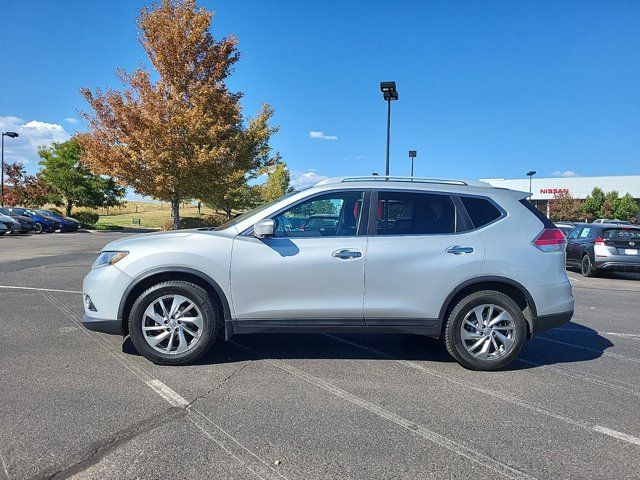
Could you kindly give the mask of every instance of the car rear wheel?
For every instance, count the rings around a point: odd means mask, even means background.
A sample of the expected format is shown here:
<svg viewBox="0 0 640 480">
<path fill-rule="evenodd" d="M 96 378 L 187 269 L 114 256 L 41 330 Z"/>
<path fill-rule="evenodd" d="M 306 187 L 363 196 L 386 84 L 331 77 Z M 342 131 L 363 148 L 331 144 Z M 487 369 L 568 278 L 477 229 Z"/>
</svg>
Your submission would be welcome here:
<svg viewBox="0 0 640 480">
<path fill-rule="evenodd" d="M 588 277 L 593 277 L 596 275 L 596 271 L 592 264 L 592 263 L 588 254 L 587 254 L 583 256 L 581 264 L 581 272 L 583 276 Z"/>
<path fill-rule="evenodd" d="M 34 226 L 34 232 L 37 234 L 39 234 L 43 232 L 43 226 L 41 223 L 37 222 L 36 222 Z"/>
<path fill-rule="evenodd" d="M 455 360 L 463 366 L 468 369 L 489 371 L 502 368 L 515 359 L 524 345 L 527 327 L 523 312 L 515 301 L 507 295 L 497 291 L 486 290 L 470 294 L 460 300 L 449 315 L 445 331 L 445 340 L 446 348 Z"/>
<path fill-rule="evenodd" d="M 129 331 L 132 342 L 139 353 L 156 364 L 177 365 L 190 363 L 208 352 L 215 340 L 221 324 L 221 320 L 207 291 L 197 285 L 183 281 L 168 281 L 152 286 L 140 295 L 133 305 L 129 317 Z"/>
</svg>

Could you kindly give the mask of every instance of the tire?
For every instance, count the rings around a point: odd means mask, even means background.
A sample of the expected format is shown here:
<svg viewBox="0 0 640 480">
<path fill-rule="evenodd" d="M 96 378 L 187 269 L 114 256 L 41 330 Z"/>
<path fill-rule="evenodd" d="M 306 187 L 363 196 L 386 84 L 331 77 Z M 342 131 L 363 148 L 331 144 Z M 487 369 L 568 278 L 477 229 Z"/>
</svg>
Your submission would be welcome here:
<svg viewBox="0 0 640 480">
<path fill-rule="evenodd" d="M 485 290 L 470 294 L 460 300 L 452 310 L 447 320 L 444 337 L 446 347 L 451 356 L 463 367 L 473 370 L 489 371 L 497 370 L 506 366 L 518 356 L 524 344 L 527 331 L 527 324 L 522 311 L 516 302 L 510 297 L 498 291 Z M 493 320 L 497 320 L 499 316 L 505 320 L 499 320 L 492 326 L 487 325 Z M 477 321 L 478 312 L 483 321 L 482 328 Z M 464 340 L 462 330 L 466 331 Z"/>
<path fill-rule="evenodd" d="M 183 281 L 168 281 L 154 285 L 142 293 L 133 304 L 128 321 L 130 338 L 137 351 L 150 361 L 162 365 L 181 365 L 191 363 L 207 353 L 215 341 L 222 324 L 221 317 L 207 291 L 197 285 Z M 151 344 L 157 341 L 159 336 L 163 338 L 155 347 Z M 179 303 L 177 310 L 172 312 L 174 303 Z M 201 318 L 200 325 L 190 319 Z M 185 301 L 178 299 L 184 297 Z M 143 325 L 147 330 L 143 331 Z"/>
<path fill-rule="evenodd" d="M 586 254 L 582 257 L 581 266 L 581 270 L 580 268 L 581 274 L 585 277 L 595 277 L 597 274 L 595 267 L 594 267 L 588 254 Z"/>
<path fill-rule="evenodd" d="M 43 225 L 40 223 L 36 222 L 34 226 L 34 233 L 39 234 L 41 234 L 43 231 Z"/>
</svg>

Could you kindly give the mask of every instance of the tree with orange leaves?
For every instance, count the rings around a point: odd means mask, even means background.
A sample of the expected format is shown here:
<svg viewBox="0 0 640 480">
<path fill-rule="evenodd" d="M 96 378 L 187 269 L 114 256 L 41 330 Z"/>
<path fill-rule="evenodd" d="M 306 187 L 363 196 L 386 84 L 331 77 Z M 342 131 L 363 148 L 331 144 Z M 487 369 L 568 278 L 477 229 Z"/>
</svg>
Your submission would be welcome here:
<svg viewBox="0 0 640 480">
<path fill-rule="evenodd" d="M 112 176 L 119 182 L 132 188 L 138 193 L 171 203 L 174 228 L 179 228 L 179 204 L 184 200 L 222 198 L 231 183 L 235 189 L 239 178 L 249 179 L 279 160 L 277 155 L 272 157 L 268 141 L 276 129 L 268 125 L 274 111 L 266 104 L 261 112 L 246 125 L 243 120 L 240 101 L 243 94 L 229 91 L 226 81 L 239 57 L 235 37 L 231 36 L 216 41 L 210 31 L 213 13 L 197 7 L 195 0 L 164 0 L 159 4 L 142 10 L 138 22 L 140 42 L 157 74 L 157 81 L 153 81 L 151 73 L 140 68 L 131 74 L 119 69 L 116 74 L 126 87 L 123 91 L 80 90 L 94 112 L 82 114 L 89 124 L 90 132 L 79 136 L 84 153 L 83 161 L 95 172 Z"/>
</svg>

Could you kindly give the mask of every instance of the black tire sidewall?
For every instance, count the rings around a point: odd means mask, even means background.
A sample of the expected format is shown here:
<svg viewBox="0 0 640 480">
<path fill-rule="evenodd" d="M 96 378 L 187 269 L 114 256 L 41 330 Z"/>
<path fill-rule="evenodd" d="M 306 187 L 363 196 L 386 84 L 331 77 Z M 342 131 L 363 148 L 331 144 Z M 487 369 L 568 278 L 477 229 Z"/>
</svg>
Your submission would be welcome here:
<svg viewBox="0 0 640 480">
<path fill-rule="evenodd" d="M 37 234 L 39 234 L 43 232 L 44 230 L 43 225 L 40 223 L 36 222 L 34 226 L 34 232 Z"/>
<path fill-rule="evenodd" d="M 482 291 L 470 294 L 459 301 L 450 314 L 445 331 L 445 342 L 449 352 L 463 367 L 474 370 L 495 370 L 503 368 L 515 359 L 520 352 L 525 342 L 527 330 L 527 324 L 522 311 L 515 301 L 503 293 L 494 291 Z M 474 357 L 465 349 L 460 333 L 460 326 L 466 315 L 474 308 L 483 304 L 495 304 L 507 310 L 512 317 L 515 325 L 514 336 L 514 344 L 511 351 L 503 357 L 493 360 L 482 360 Z"/>
<path fill-rule="evenodd" d="M 149 360 L 157 364 L 168 365 L 178 365 L 190 363 L 208 352 L 216 339 L 220 325 L 218 313 L 211 299 L 205 290 L 194 284 L 181 281 L 170 281 L 155 285 L 146 290 L 137 298 L 132 307 L 128 318 L 129 334 L 132 342 L 139 353 Z M 145 340 L 142 330 L 142 317 L 149 304 L 160 297 L 173 294 L 183 295 L 193 302 L 201 311 L 203 318 L 203 331 L 197 345 L 183 354 L 177 355 L 164 354 L 153 349 Z"/>
<path fill-rule="evenodd" d="M 593 265 L 589 256 L 590 255 L 584 255 L 582 259 L 581 266 L 581 274 L 586 277 L 592 277 L 594 274 L 594 270 Z M 585 261 L 588 263 L 588 267 L 586 271 L 584 267 Z"/>
</svg>

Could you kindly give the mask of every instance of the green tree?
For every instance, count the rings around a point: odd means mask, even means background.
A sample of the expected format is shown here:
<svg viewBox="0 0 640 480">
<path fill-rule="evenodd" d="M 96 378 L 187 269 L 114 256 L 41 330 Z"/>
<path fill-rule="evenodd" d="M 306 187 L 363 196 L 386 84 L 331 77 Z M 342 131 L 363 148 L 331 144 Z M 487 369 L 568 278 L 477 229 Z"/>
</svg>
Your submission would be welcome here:
<svg viewBox="0 0 640 480">
<path fill-rule="evenodd" d="M 283 163 L 279 163 L 268 173 L 268 178 L 265 184 L 259 186 L 261 198 L 265 203 L 276 199 L 292 191 L 292 187 L 290 187 L 290 175 L 287 166 Z"/>
<path fill-rule="evenodd" d="M 630 220 L 636 217 L 639 209 L 638 205 L 636 201 L 631 194 L 627 193 L 620 199 L 620 201 L 614 215 L 614 217 L 623 220 Z"/>
<path fill-rule="evenodd" d="M 603 191 L 598 187 L 596 187 L 592 190 L 591 195 L 588 195 L 583 203 L 581 208 L 582 212 L 588 219 L 592 220 L 596 218 L 600 215 L 601 209 L 604 203 L 605 199 L 605 195 Z"/>
<path fill-rule="evenodd" d="M 117 185 L 113 179 L 92 174 L 80 161 L 82 153 L 81 148 L 75 137 L 65 142 L 54 143 L 49 147 L 40 147 L 38 154 L 42 159 L 39 164 L 43 167 L 38 175 L 55 191 L 50 197 L 51 202 L 60 205 L 64 205 L 66 215 L 70 217 L 73 206 L 92 207 L 105 207 L 118 205 L 126 190 Z"/>
<path fill-rule="evenodd" d="M 603 218 L 615 218 L 616 212 L 618 208 L 620 201 L 619 194 L 616 190 L 605 193 L 605 198 L 600 211 L 600 216 Z"/>
</svg>

